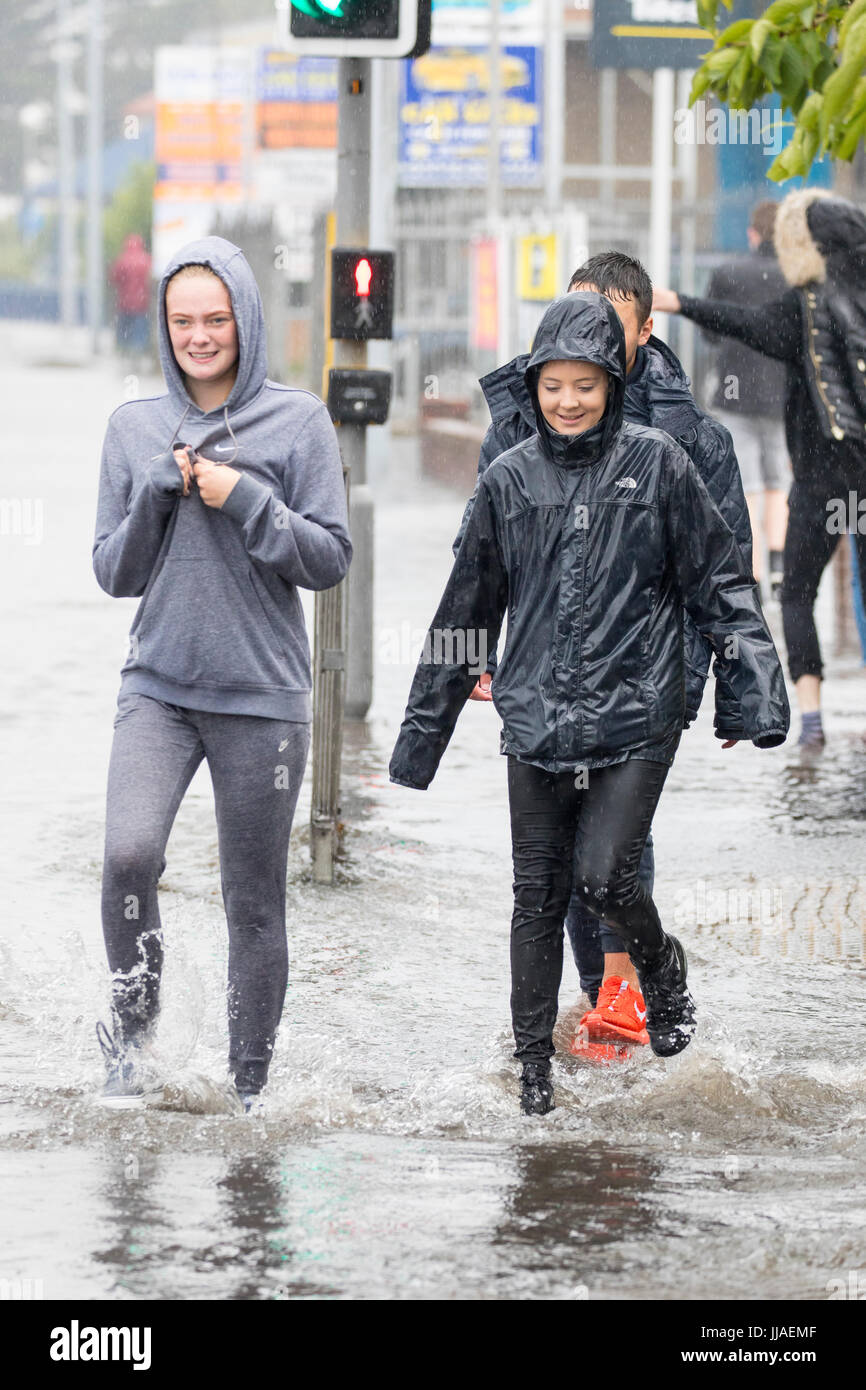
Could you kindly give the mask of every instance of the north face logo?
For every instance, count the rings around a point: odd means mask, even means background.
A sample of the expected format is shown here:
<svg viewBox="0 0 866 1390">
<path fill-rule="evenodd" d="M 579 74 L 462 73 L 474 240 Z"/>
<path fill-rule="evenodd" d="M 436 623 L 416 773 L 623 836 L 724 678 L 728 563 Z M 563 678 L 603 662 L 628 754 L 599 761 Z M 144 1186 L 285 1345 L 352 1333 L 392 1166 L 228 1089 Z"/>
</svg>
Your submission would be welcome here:
<svg viewBox="0 0 866 1390">
<path fill-rule="evenodd" d="M 631 477 L 625 477 L 616 481 L 615 485 L 618 486 L 633 489 L 637 487 L 636 481 Z"/>
</svg>

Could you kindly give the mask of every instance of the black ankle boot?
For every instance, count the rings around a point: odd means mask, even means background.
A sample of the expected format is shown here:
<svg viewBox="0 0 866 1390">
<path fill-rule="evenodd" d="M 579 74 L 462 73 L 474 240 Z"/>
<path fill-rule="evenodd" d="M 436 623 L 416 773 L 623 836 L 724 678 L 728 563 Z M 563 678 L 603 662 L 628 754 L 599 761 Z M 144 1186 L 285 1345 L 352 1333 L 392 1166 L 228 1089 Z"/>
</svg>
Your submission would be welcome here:
<svg viewBox="0 0 866 1390">
<path fill-rule="evenodd" d="M 523 1067 L 521 1082 L 521 1097 L 520 1102 L 523 1113 L 529 1115 L 544 1115 L 555 1108 L 553 1088 L 550 1076 L 549 1065 L 536 1063 L 526 1063 Z"/>
</svg>

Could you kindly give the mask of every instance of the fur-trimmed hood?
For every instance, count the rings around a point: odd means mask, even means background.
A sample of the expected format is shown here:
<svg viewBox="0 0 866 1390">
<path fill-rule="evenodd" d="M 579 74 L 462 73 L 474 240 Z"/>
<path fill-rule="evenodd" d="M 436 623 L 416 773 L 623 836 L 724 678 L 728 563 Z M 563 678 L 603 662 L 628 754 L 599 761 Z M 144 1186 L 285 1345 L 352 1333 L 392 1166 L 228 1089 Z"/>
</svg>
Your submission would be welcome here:
<svg viewBox="0 0 866 1390">
<path fill-rule="evenodd" d="M 866 216 L 856 205 L 825 190 L 811 188 L 791 192 L 781 203 L 776 217 L 774 239 L 779 265 L 789 285 L 797 287 L 830 281 L 847 281 L 852 274 L 861 280 L 866 274 Z"/>
</svg>

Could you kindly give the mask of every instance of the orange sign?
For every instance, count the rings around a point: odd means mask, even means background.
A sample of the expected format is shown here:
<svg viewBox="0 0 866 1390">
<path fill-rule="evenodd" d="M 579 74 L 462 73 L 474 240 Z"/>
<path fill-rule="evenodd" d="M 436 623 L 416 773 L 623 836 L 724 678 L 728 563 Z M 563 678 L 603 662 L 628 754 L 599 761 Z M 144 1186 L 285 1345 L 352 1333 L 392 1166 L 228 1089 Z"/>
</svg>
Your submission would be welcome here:
<svg viewBox="0 0 866 1390">
<path fill-rule="evenodd" d="M 473 289 L 473 308 L 471 332 L 471 341 L 474 348 L 482 350 L 496 350 L 498 346 L 498 293 L 497 270 L 497 241 L 491 238 L 480 238 L 472 243 Z"/>
</svg>

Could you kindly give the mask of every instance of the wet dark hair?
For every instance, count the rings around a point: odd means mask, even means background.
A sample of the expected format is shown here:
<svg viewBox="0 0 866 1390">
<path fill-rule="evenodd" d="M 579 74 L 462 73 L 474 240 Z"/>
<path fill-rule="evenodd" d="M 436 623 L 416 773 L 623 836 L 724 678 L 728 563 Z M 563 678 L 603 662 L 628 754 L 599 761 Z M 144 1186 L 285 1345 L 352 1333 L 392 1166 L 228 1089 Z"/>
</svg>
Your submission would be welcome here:
<svg viewBox="0 0 866 1390">
<path fill-rule="evenodd" d="M 652 310 L 653 289 L 649 274 L 638 260 L 622 252 L 608 251 L 592 256 L 572 274 L 569 283 L 569 291 L 579 285 L 590 285 L 609 298 L 623 300 L 630 298 L 635 300 L 640 328 L 646 322 Z"/>
<path fill-rule="evenodd" d="M 765 199 L 756 204 L 752 211 L 749 224 L 751 228 L 757 232 L 763 242 L 773 242 L 775 222 L 779 205 L 777 200 Z"/>
</svg>

